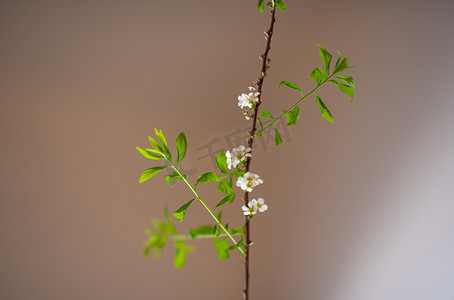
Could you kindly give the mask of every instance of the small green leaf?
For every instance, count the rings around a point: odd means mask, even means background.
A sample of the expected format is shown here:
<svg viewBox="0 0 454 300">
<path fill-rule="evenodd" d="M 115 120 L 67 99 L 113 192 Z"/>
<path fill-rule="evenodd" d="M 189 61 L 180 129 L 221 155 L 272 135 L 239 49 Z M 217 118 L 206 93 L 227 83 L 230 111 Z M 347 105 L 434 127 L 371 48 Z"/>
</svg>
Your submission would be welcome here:
<svg viewBox="0 0 454 300">
<path fill-rule="evenodd" d="M 168 175 L 165 176 L 165 180 L 167 181 L 170 186 L 174 185 L 173 184 L 173 180 L 178 179 L 182 179 L 180 175 L 179 175 L 175 170 L 172 174 Z M 184 176 L 186 177 L 185 174 Z"/>
<path fill-rule="evenodd" d="M 308 77 L 314 79 L 317 83 L 319 85 L 323 83 L 327 78 L 327 75 L 323 73 L 323 71 L 318 67 L 316 67 L 311 73 Z"/>
<path fill-rule="evenodd" d="M 258 9 L 260 13 L 263 13 L 264 9 L 264 4 L 263 0 L 259 0 L 258 3 Z"/>
<path fill-rule="evenodd" d="M 191 230 L 190 228 L 189 233 L 190 235 L 192 239 L 193 239 L 198 236 L 202 236 L 205 235 L 209 236 L 213 235 L 213 227 L 210 225 L 203 225 Z"/>
<path fill-rule="evenodd" d="M 262 130 L 264 128 L 263 124 L 260 118 L 258 116 L 257 119 Z"/>
<path fill-rule="evenodd" d="M 268 2 L 266 6 L 266 8 L 270 7 L 274 8 L 274 7 L 272 2 Z"/>
<path fill-rule="evenodd" d="M 225 238 L 220 241 L 217 240 L 219 239 L 214 239 L 214 245 L 218 252 L 218 257 L 221 259 L 228 259 L 230 255 L 229 256 L 228 245 L 228 241 L 226 236 Z"/>
<path fill-rule="evenodd" d="M 284 2 L 281 0 L 277 0 L 276 2 L 275 0 L 275 5 L 282 11 L 284 12 L 286 10 L 286 6 Z"/>
<path fill-rule="evenodd" d="M 320 45 L 318 45 L 319 47 L 319 53 L 322 60 L 324 64 L 326 74 L 329 74 L 330 63 L 332 58 L 332 55 L 324 48 Z"/>
<path fill-rule="evenodd" d="M 340 63 L 337 66 L 334 71 L 334 74 L 337 73 L 341 72 L 347 69 L 349 64 L 349 59 L 347 58 L 343 58 L 345 59 L 342 59 Z"/>
<path fill-rule="evenodd" d="M 354 82 L 353 77 L 349 76 L 345 76 L 339 75 L 335 74 L 337 75 L 333 75 L 336 77 L 340 79 L 344 82 L 350 85 L 354 88 L 355 88 L 355 86 Z"/>
<path fill-rule="evenodd" d="M 217 208 L 223 205 L 228 202 L 231 203 L 234 201 L 235 196 L 234 194 L 230 194 L 228 195 L 219 202 L 216 206 L 216 208 Z"/>
<path fill-rule="evenodd" d="M 222 151 L 216 156 L 215 160 L 217 164 L 217 165 L 222 173 L 226 174 L 227 172 L 227 160 L 226 155 L 224 151 Z"/>
<path fill-rule="evenodd" d="M 337 60 L 335 66 L 335 70 L 337 68 L 342 58 L 340 51 L 337 50 L 338 56 L 339 56 Z"/>
<path fill-rule="evenodd" d="M 175 241 L 175 244 L 177 248 L 177 251 L 174 259 L 174 263 L 175 267 L 180 268 L 181 268 L 185 265 L 186 261 L 186 247 L 182 241 Z"/>
<path fill-rule="evenodd" d="M 330 111 L 325 105 L 317 93 L 316 96 L 316 101 L 321 110 L 322 117 L 332 123 L 333 123 L 333 117 Z"/>
<path fill-rule="evenodd" d="M 165 154 L 165 152 L 162 148 L 152 137 L 148 136 L 148 138 L 150 142 L 150 144 L 151 144 L 155 151 L 156 152 L 160 154 Z"/>
<path fill-rule="evenodd" d="M 274 142 L 277 147 L 279 145 L 282 144 L 282 140 L 280 135 L 276 127 L 274 127 L 275 131 L 275 135 Z"/>
<path fill-rule="evenodd" d="M 149 149 L 145 149 L 138 147 L 135 148 L 145 157 L 149 159 L 155 160 L 164 159 L 164 157 L 162 156 L 157 155 L 153 153 Z"/>
<path fill-rule="evenodd" d="M 163 133 L 162 130 L 157 130 L 159 129 L 155 128 L 155 133 L 158 138 L 159 142 L 160 140 L 162 150 L 164 154 L 166 154 L 167 157 L 170 161 L 171 159 L 171 154 L 167 144 L 167 142 Z"/>
<path fill-rule="evenodd" d="M 287 126 L 295 125 L 296 124 L 296 120 L 299 119 L 299 106 L 296 106 L 293 110 L 289 111 L 286 116 L 287 116 Z"/>
<path fill-rule="evenodd" d="M 303 93 L 300 87 L 297 85 L 293 83 L 286 81 L 281 81 L 279 85 L 279 87 L 280 89 L 282 85 L 284 85 L 290 88 L 292 88 L 299 91 L 299 92 L 303 94 Z"/>
<path fill-rule="evenodd" d="M 169 167 L 169 165 L 165 165 L 167 166 L 163 166 L 153 167 L 148 169 L 144 171 L 143 172 L 140 177 L 139 182 L 140 183 L 141 183 L 152 178 L 152 177 L 156 175 L 160 172 L 165 168 Z"/>
<path fill-rule="evenodd" d="M 351 97 L 351 101 L 353 101 L 354 93 L 354 89 L 350 86 L 346 85 L 334 80 L 330 80 L 328 81 L 338 86 L 340 90 Z"/>
<path fill-rule="evenodd" d="M 175 143 L 177 150 L 178 154 L 178 158 L 177 162 L 178 166 L 183 159 L 186 153 L 187 147 L 187 141 L 184 132 L 181 132 L 178 136 Z"/>
<path fill-rule="evenodd" d="M 218 175 L 212 172 L 208 172 L 201 175 L 200 175 L 195 185 L 196 186 L 200 183 L 218 182 L 219 180 L 219 179 Z"/>
<path fill-rule="evenodd" d="M 180 221 L 180 222 L 182 221 L 187 210 L 194 200 L 198 199 L 197 198 L 189 201 L 182 206 L 176 211 L 173 213 L 174 217 Z"/>
<path fill-rule="evenodd" d="M 269 112 L 266 110 L 262 109 L 261 113 L 262 117 L 270 118 L 274 119 L 273 115 Z"/>
<path fill-rule="evenodd" d="M 215 224 L 213 228 L 213 235 L 216 237 L 218 237 L 220 234 L 219 230 L 217 228 L 217 224 Z M 220 219 L 219 216 L 218 219 Z"/>
</svg>

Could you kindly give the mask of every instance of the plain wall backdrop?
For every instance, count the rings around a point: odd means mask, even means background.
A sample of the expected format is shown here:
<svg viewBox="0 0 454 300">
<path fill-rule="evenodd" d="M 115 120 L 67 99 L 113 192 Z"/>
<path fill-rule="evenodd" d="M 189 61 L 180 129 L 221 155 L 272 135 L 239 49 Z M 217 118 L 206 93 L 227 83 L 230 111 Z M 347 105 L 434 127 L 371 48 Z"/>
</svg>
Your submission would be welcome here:
<svg viewBox="0 0 454 300">
<path fill-rule="evenodd" d="M 138 179 L 143 170 L 155 164 L 139 155 L 135 146 L 146 147 L 155 126 L 162 129 L 172 142 L 180 131 L 185 131 L 190 146 L 183 167 L 194 172 L 189 178 L 194 182 L 198 174 L 213 170 L 213 159 L 206 157 L 209 143 L 217 151 L 239 145 L 237 131 L 250 126 L 237 107 L 237 96 L 245 91 L 261 70 L 258 56 L 265 48 L 264 29 L 269 25 L 269 15 L 257 12 L 256 1 L 23 1 L 0 1 L 0 113 L 1 117 L 0 298 L 5 300 L 78 299 L 158 299 L 242 299 L 243 267 L 238 253 L 232 252 L 230 260 L 219 260 L 210 241 L 195 241 L 197 251 L 189 255 L 186 267 L 178 271 L 172 264 L 175 248 L 167 246 L 161 260 L 143 259 L 144 228 L 151 226 L 150 217 L 160 217 L 166 204 L 172 212 L 191 198 L 191 193 L 181 182 L 170 188 L 160 175 L 139 186 Z M 251 299 L 358 300 L 452 300 L 454 296 L 454 119 L 454 58 L 454 5 L 452 1 L 301 1 L 287 0 L 287 12 L 278 11 L 270 56 L 273 61 L 264 85 L 262 108 L 277 114 L 297 100 L 297 93 L 290 89 L 277 89 L 281 80 L 296 82 L 307 92 L 315 85 L 308 75 L 320 63 L 317 42 L 334 54 L 337 49 L 357 67 L 348 71 L 358 83 L 354 102 L 334 87 L 323 87 L 319 94 L 334 115 L 334 125 L 323 119 L 313 97 L 301 103 L 301 119 L 286 132 L 282 146 L 276 147 L 266 139 L 255 148 L 252 169 L 265 181 L 251 196 L 265 198 L 270 210 L 252 220 Z M 212 221 L 201 205 L 194 204 L 178 227 L 181 232 Z M 243 222 L 240 198 L 223 212 L 231 225 L 240 226 Z M 221 199 L 213 183 L 199 187 L 212 206 Z"/>
</svg>

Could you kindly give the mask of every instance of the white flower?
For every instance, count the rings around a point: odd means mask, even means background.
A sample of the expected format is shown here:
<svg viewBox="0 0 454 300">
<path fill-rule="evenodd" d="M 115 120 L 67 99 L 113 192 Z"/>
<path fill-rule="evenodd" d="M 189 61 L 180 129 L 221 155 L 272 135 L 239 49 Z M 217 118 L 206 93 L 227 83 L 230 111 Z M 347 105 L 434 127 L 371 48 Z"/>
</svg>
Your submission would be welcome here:
<svg viewBox="0 0 454 300">
<path fill-rule="evenodd" d="M 248 206 L 244 205 L 243 204 L 242 208 L 244 215 L 252 215 L 257 213 L 258 206 L 257 205 L 257 201 L 255 200 L 251 200 L 250 202 L 249 200 Z"/>
<path fill-rule="evenodd" d="M 250 148 L 242 145 L 237 148 L 232 149 L 232 152 L 228 151 L 226 153 L 227 162 L 228 166 L 229 169 L 234 168 L 236 168 L 239 163 L 246 160 L 246 157 L 252 157 L 251 153 L 251 148 Z"/>
<path fill-rule="evenodd" d="M 259 99 L 258 98 L 259 92 L 254 93 L 250 92 L 252 93 L 246 94 L 243 93 L 242 95 L 238 96 L 238 106 L 242 107 L 240 108 L 247 107 L 251 108 L 255 107 L 255 103 L 257 103 Z"/>
<path fill-rule="evenodd" d="M 264 199 L 262 198 L 258 198 L 257 200 L 253 199 L 252 201 L 256 201 L 256 205 L 258 209 L 259 212 L 265 212 L 268 208 L 268 206 L 264 203 Z"/>
<path fill-rule="evenodd" d="M 250 172 L 246 172 L 243 177 L 239 177 L 236 183 L 236 187 L 237 186 L 244 190 L 248 192 L 252 192 L 252 188 L 258 185 L 263 183 L 263 180 L 259 178 L 259 175 Z"/>
</svg>

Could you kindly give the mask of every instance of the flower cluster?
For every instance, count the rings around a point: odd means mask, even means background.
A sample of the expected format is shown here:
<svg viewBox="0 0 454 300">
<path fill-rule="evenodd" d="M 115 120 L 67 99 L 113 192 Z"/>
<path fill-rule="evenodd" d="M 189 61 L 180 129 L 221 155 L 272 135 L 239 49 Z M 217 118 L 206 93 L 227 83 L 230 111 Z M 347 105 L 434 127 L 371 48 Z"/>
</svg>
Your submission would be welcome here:
<svg viewBox="0 0 454 300">
<path fill-rule="evenodd" d="M 252 192 L 253 188 L 258 185 L 263 183 L 263 180 L 259 178 L 261 177 L 258 175 L 250 172 L 246 172 L 243 176 L 238 178 L 236 185 L 237 186 L 244 190 L 248 192 Z"/>
<path fill-rule="evenodd" d="M 256 93 L 250 92 L 252 93 L 246 94 L 243 93 L 242 95 L 238 96 L 238 106 L 240 106 L 242 108 L 246 107 L 251 108 L 255 108 L 255 105 L 259 100 L 258 96 L 261 94 L 258 92 L 254 92 Z"/>
<path fill-rule="evenodd" d="M 228 168 L 231 169 L 232 167 L 236 169 L 237 165 L 246 160 L 246 157 L 252 157 L 251 153 L 251 148 L 250 148 L 242 145 L 237 148 L 233 148 L 232 152 L 228 151 L 226 153 Z"/>
<path fill-rule="evenodd" d="M 242 208 L 244 215 L 252 215 L 257 213 L 257 211 L 261 212 L 265 212 L 268 208 L 268 206 L 264 203 L 264 199 L 262 198 L 258 198 L 257 200 L 255 199 L 249 201 L 248 206 L 244 205 L 243 204 Z"/>
</svg>

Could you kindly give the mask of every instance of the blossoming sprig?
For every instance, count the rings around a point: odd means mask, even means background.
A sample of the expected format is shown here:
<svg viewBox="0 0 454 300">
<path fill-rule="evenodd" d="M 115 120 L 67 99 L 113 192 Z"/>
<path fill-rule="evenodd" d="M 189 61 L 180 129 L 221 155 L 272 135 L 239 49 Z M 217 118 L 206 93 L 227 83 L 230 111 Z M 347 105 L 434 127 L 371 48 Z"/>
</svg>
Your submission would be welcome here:
<svg viewBox="0 0 454 300">
<path fill-rule="evenodd" d="M 187 143 L 185 135 L 182 131 L 178 136 L 175 143 L 178 153 L 177 164 L 173 163 L 171 154 L 165 137 L 162 131 L 155 128 L 156 137 L 158 137 L 159 143 L 151 137 L 148 138 L 153 149 L 144 149 L 137 146 L 137 150 L 144 156 L 149 159 L 156 160 L 164 159 L 170 164 L 150 168 L 144 171 L 140 177 L 139 182 L 140 183 L 147 181 L 159 173 L 165 168 L 172 167 L 176 173 L 175 179 L 180 179 L 184 181 L 196 197 L 186 203 L 172 214 L 180 221 L 182 221 L 188 209 L 194 200 L 198 200 L 210 214 L 215 221 L 217 226 L 234 242 L 236 246 L 238 243 L 225 226 L 221 223 L 220 219 L 214 213 L 196 190 L 197 185 L 201 183 L 214 182 L 219 181 L 219 176 L 212 172 L 210 172 L 200 175 L 194 186 L 187 180 L 187 176 L 181 173 L 179 166 L 186 153 L 187 147 Z M 244 254 L 243 248 L 239 247 L 237 248 Z"/>
<path fill-rule="evenodd" d="M 282 114 L 275 118 L 270 112 L 263 110 L 261 112 L 262 117 L 273 119 L 271 123 L 264 127 L 262 121 L 258 118 L 261 129 L 255 132 L 254 135 L 260 137 L 264 131 L 271 127 L 273 127 L 275 131 L 275 144 L 278 145 L 282 143 L 282 140 L 278 131 L 274 124 L 275 123 L 285 116 L 287 117 L 287 126 L 295 125 L 298 118 L 299 120 L 299 103 L 309 96 L 313 94 L 316 96 L 316 102 L 320 109 L 322 117 L 332 123 L 334 122 L 332 114 L 320 97 L 316 92 L 322 85 L 328 82 L 338 86 L 341 91 L 348 95 L 353 102 L 355 84 L 352 76 L 339 75 L 339 73 L 353 67 L 349 65 L 349 58 L 343 58 L 338 50 L 339 56 L 335 64 L 333 72 L 330 75 L 330 63 L 332 59 L 332 55 L 324 48 L 319 44 L 319 53 L 324 65 L 324 70 L 317 66 L 310 74 L 309 77 L 316 81 L 316 86 L 306 94 L 304 94 L 301 88 L 296 84 L 286 81 L 281 81 L 278 87 L 285 86 L 296 90 L 301 93 L 302 98 L 292 105 L 288 110 L 284 110 Z M 344 83 L 331 79 L 333 76 Z"/>
</svg>

